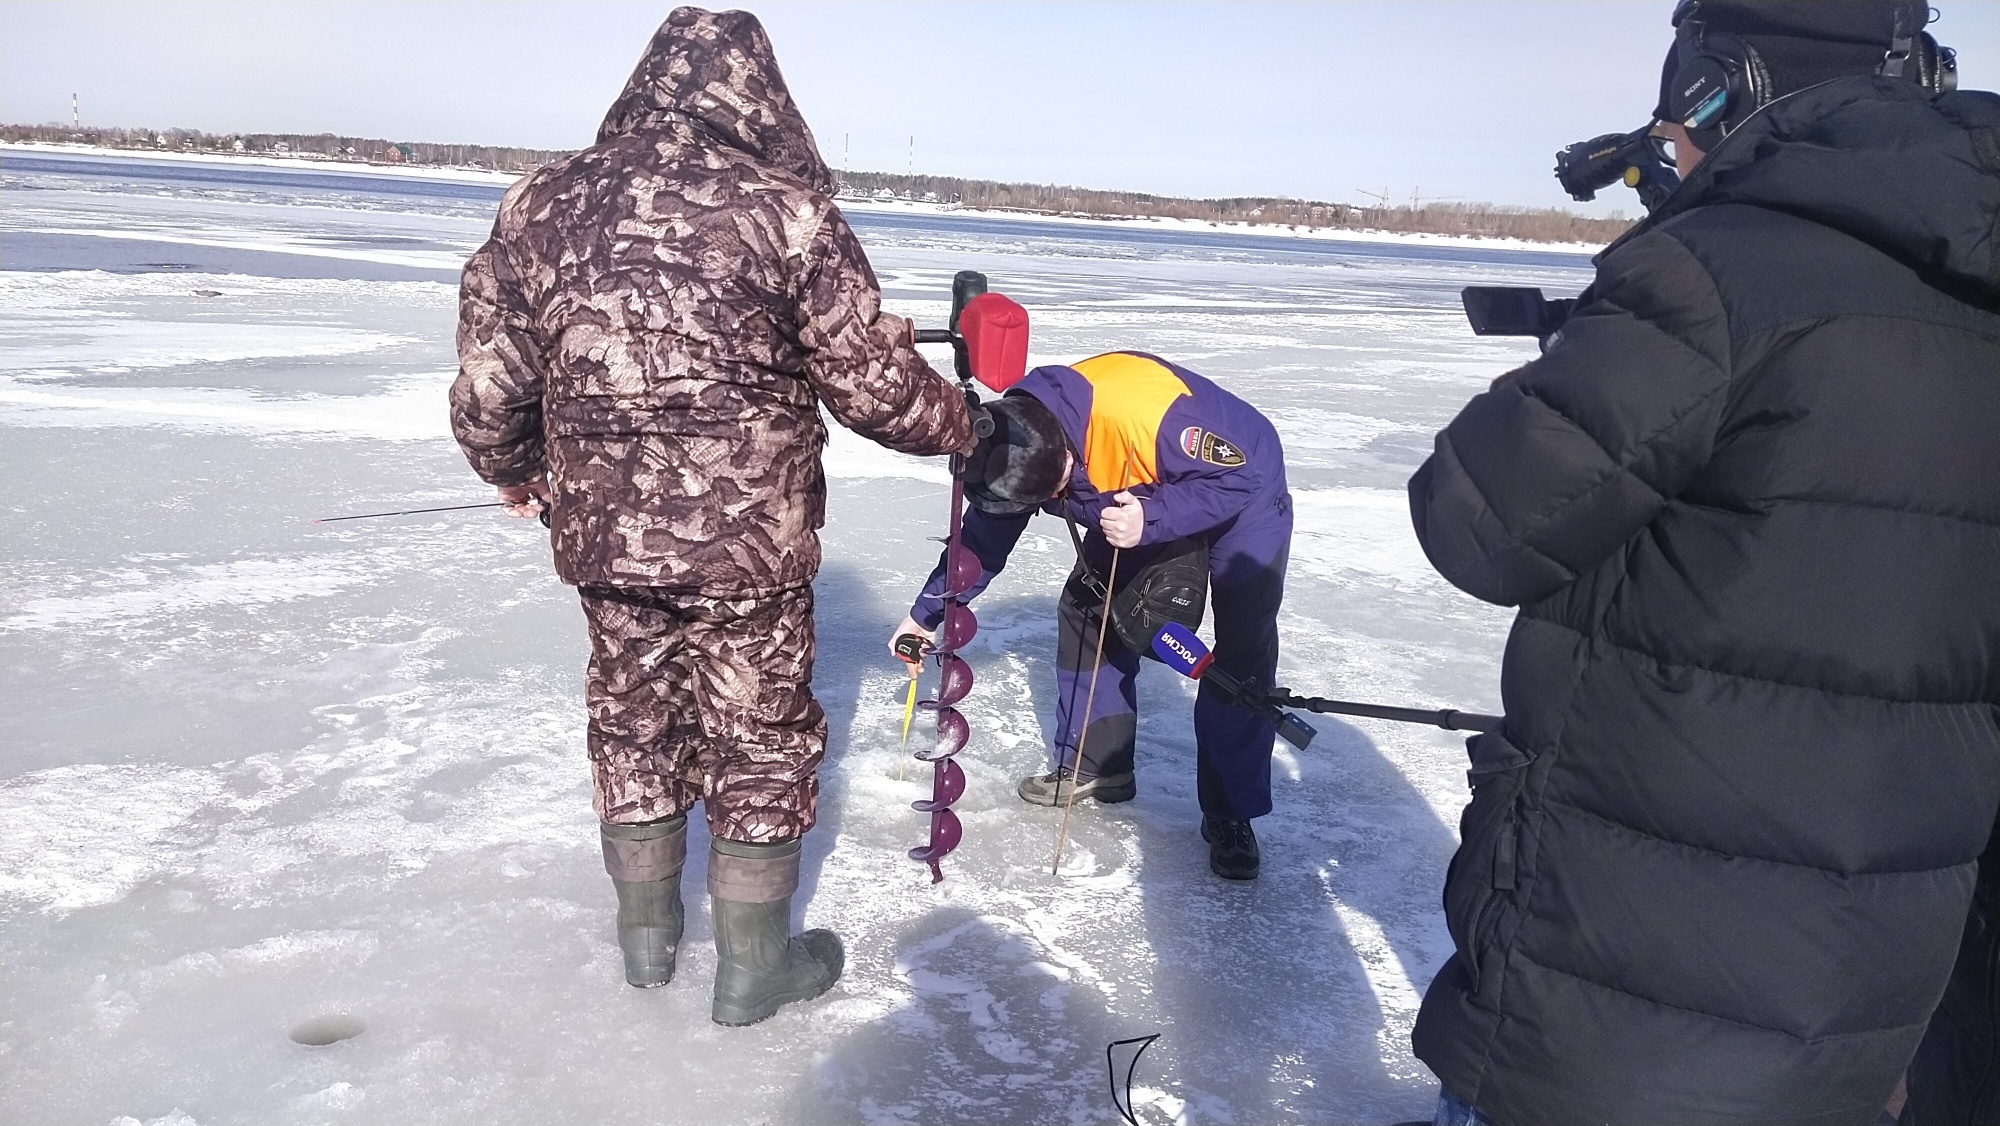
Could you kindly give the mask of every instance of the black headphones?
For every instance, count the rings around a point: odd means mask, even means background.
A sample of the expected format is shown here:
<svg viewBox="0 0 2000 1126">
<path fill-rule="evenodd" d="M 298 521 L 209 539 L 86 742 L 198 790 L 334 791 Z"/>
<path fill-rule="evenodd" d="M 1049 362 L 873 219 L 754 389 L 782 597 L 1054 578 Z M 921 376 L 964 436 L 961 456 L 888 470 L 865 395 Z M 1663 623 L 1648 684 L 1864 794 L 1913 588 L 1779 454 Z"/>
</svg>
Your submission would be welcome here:
<svg viewBox="0 0 2000 1126">
<path fill-rule="evenodd" d="M 1763 60 L 1751 45 L 1731 33 L 1707 30 L 1701 12 L 1702 0 L 1681 0 L 1674 12 L 1676 72 L 1665 103 L 1666 120 L 1682 124 L 1694 145 L 1707 153 L 1759 109 L 1775 100 L 1772 80 Z M 1956 89 L 1955 53 L 1920 28 L 1937 17 L 1921 3 L 1899 3 L 1896 8 L 1894 30 L 1877 75 L 1914 81 L 1933 95 Z"/>
</svg>

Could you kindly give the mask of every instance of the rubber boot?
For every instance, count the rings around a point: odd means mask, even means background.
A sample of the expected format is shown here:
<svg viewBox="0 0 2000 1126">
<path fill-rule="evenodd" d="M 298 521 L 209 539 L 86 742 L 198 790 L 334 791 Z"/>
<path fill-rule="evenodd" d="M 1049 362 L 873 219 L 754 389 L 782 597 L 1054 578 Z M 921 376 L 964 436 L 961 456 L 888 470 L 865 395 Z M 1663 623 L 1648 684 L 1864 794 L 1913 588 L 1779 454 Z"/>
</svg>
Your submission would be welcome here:
<svg viewBox="0 0 2000 1126">
<path fill-rule="evenodd" d="M 713 838 L 708 875 L 713 927 L 718 958 L 712 1013 L 714 1023 L 729 1026 L 751 1025 L 772 1016 L 782 1005 L 818 997 L 833 985 L 843 969 L 844 953 L 840 940 L 829 930 L 813 930 L 790 937 L 791 902 L 799 881 L 800 841 L 752 844 Z"/>
<path fill-rule="evenodd" d="M 684 910 L 680 895 L 681 876 L 686 856 L 686 817 L 682 816 L 638 824 L 601 823 L 601 842 L 606 871 L 611 876 L 618 899 L 617 932 L 629 985 L 649 989 L 668 984 L 674 975 L 678 945 L 684 930 Z"/>
</svg>

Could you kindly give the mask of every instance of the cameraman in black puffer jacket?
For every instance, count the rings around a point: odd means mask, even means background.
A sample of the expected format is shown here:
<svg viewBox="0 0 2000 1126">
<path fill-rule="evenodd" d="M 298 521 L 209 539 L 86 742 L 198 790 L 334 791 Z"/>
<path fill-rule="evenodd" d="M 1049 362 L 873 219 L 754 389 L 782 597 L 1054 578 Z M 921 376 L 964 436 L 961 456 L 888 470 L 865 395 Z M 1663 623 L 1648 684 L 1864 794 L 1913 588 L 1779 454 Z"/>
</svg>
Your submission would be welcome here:
<svg viewBox="0 0 2000 1126">
<path fill-rule="evenodd" d="M 1681 6 L 1657 116 L 1671 128 L 1684 181 L 1655 213 L 1599 256 L 1597 278 L 1545 354 L 1468 403 L 1409 486 L 1417 535 L 1440 574 L 1479 599 L 1522 607 L 1504 656 L 1505 727 L 1471 743 L 1473 794 L 1444 898 L 1456 952 L 1428 990 L 1413 1041 L 1446 1089 L 1439 1120 L 1522 1126 L 1868 1126 L 1883 1109 L 1948 985 L 1971 1000 L 1994 932 L 1966 922 L 2000 800 L 2000 97 L 1947 88 L 1921 3 L 1705 1 Z M 1953 1122 L 1986 1121 L 1974 1106 L 1980 1052 L 1993 1064 L 1990 1016 L 1971 1003 L 1932 1032 L 1939 1057 L 1972 1061 L 1937 1096 Z"/>
</svg>

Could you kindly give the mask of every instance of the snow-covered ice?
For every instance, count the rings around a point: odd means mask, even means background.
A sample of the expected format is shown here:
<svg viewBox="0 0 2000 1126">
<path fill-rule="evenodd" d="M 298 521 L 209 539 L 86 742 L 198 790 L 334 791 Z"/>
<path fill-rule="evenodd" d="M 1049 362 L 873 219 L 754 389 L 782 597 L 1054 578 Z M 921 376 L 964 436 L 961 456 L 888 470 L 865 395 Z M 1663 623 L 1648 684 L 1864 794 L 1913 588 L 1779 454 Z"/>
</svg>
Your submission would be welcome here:
<svg viewBox="0 0 2000 1126">
<path fill-rule="evenodd" d="M 202 1126 L 320 1122 L 1091 1123 L 1114 1121 L 1103 1057 L 1109 1041 L 1156 1032 L 1133 1091 L 1143 1123 L 1378 1123 L 1428 1114 L 1435 1090 L 1407 1043 L 1421 990 L 1449 952 L 1438 896 L 1465 795 L 1461 738 L 1432 729 L 1322 717 L 1310 752 L 1279 751 L 1262 880 L 1237 886 L 1210 876 L 1196 826 L 1189 685 L 1156 668 L 1142 682 L 1141 795 L 1133 804 L 1078 809 L 1061 876 L 1049 874 L 1057 816 L 1014 799 L 1012 781 L 1039 766 L 1051 715 L 1052 604 L 1071 551 L 1059 527 L 1036 528 L 979 609 L 963 844 L 937 887 L 903 853 L 922 836 L 920 769 L 898 753 L 902 674 L 880 647 L 934 558 L 948 495 L 943 468 L 835 432 L 815 686 L 832 722 L 820 828 L 809 837 L 803 923 L 837 929 L 849 942 L 848 974 L 828 997 L 741 1031 L 708 1023 L 709 925 L 694 896 L 679 980 L 648 992 L 622 984 L 582 751 L 583 623 L 535 525 L 479 512 L 312 526 L 315 515 L 487 500 L 445 430 L 458 261 L 485 236 L 497 188 L 259 170 L 88 162 L 8 151 L 0 165 L 0 458 L 8 532 L 0 629 L 0 1117 L 10 1122 Z M 1588 278 L 1581 256 L 1282 240 L 923 215 L 856 213 L 893 310 L 939 323 L 953 270 L 977 267 L 1032 311 L 1036 362 L 1136 346 L 1190 364 L 1269 411 L 1286 441 L 1299 518 L 1285 616 L 1284 681 L 1301 694 L 1493 711 L 1506 613 L 1459 595 L 1430 572 L 1409 530 L 1402 486 L 1444 420 L 1533 344 L 1470 337 L 1456 305 L 1462 284 L 1537 284 L 1570 294 Z M 705 874 L 698 828 L 689 887 Z"/>
</svg>

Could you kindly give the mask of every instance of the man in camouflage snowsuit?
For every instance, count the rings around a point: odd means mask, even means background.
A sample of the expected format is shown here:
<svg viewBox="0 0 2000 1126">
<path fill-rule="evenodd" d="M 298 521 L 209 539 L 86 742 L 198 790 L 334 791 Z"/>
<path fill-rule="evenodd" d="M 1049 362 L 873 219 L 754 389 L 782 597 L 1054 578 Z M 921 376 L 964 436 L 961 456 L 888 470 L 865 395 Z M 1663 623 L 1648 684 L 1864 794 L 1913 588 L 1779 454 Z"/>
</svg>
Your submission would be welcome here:
<svg viewBox="0 0 2000 1126">
<path fill-rule="evenodd" d="M 935 456 L 970 446 L 970 420 L 963 396 L 916 353 L 910 322 L 881 310 L 878 286 L 861 247 L 830 198 L 834 182 L 784 84 L 765 34 L 751 14 L 678 8 L 659 30 L 591 147 L 521 180 L 503 197 L 493 235 L 464 268 L 458 341 L 462 369 L 450 395 L 454 433 L 474 469 L 523 515 L 547 504 L 558 576 L 578 587 L 591 636 L 588 740 L 607 867 L 620 897 L 619 932 L 630 983 L 646 987 L 670 981 L 682 920 L 679 892 L 687 811 L 701 798 L 713 842 L 709 878 L 719 959 L 714 1016 L 719 1023 L 749 1023 L 830 986 L 840 967 L 839 941 L 823 930 L 787 940 L 800 837 L 812 826 L 827 723 L 808 686 L 813 662 L 812 593 L 825 501 L 821 404 L 841 423 L 893 450 Z"/>
</svg>

